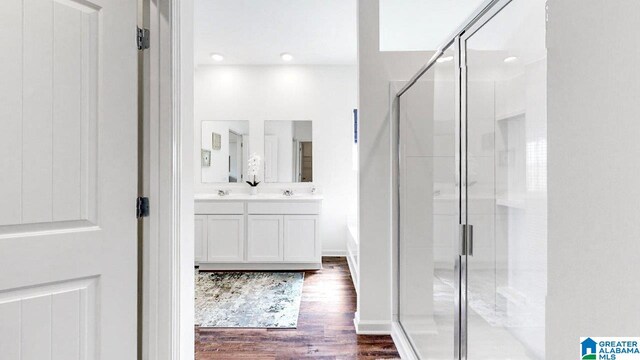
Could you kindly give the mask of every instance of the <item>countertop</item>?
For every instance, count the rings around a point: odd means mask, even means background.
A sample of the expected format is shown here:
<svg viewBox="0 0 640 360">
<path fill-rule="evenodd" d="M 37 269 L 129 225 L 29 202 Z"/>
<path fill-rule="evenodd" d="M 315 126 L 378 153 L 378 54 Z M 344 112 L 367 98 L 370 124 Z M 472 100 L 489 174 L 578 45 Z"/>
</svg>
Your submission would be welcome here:
<svg viewBox="0 0 640 360">
<path fill-rule="evenodd" d="M 323 200 L 322 195 L 306 193 L 295 194 L 291 196 L 287 196 L 276 193 L 260 193 L 255 195 L 251 195 L 247 193 L 231 193 L 231 194 L 222 196 L 215 194 L 194 194 L 194 201 L 319 201 Z"/>
</svg>

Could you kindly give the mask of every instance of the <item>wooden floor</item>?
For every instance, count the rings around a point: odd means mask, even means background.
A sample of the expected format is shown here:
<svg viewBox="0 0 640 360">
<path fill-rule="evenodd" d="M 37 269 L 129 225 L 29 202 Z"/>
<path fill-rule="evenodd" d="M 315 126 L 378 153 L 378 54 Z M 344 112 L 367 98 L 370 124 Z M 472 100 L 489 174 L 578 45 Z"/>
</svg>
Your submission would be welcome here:
<svg viewBox="0 0 640 360">
<path fill-rule="evenodd" d="M 356 305 L 356 293 L 350 277 L 348 266 L 345 258 L 331 257 L 323 257 L 323 270 L 305 272 L 305 277 L 297 329 L 220 329 L 195 327 L 196 360 L 217 359 L 367 359 L 400 359 L 390 336 L 370 336 L 356 335 L 353 322 Z"/>
</svg>

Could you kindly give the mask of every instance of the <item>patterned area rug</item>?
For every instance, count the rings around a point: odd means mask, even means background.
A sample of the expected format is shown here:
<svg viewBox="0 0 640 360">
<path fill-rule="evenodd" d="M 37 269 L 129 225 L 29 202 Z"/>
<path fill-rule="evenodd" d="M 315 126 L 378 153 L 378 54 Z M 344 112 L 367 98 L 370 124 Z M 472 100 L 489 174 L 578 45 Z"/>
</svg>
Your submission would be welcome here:
<svg viewBox="0 0 640 360">
<path fill-rule="evenodd" d="M 302 292 L 304 273 L 300 272 L 200 272 L 195 279 L 195 325 L 203 327 L 273 328 L 296 328 Z"/>
</svg>

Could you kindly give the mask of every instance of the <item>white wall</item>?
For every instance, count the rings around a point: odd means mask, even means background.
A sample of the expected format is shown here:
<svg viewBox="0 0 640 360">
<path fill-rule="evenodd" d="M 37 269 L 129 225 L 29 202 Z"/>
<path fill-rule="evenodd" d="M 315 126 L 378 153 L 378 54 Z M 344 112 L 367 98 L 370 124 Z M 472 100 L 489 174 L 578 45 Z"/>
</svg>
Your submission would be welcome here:
<svg viewBox="0 0 640 360">
<path fill-rule="evenodd" d="M 264 120 L 313 120 L 314 183 L 324 195 L 322 219 L 320 227 L 324 253 L 344 253 L 347 213 L 355 199 L 352 189 L 356 178 L 351 170 L 352 134 L 352 111 L 357 105 L 357 71 L 355 66 L 210 66 L 198 67 L 195 72 L 194 117 L 195 142 L 193 155 L 199 165 L 200 153 L 200 121 L 205 120 L 228 120 L 245 119 L 250 121 L 250 134 L 264 134 Z M 200 181 L 200 171 L 196 168 L 194 179 L 195 193 L 212 193 L 221 188 L 228 188 L 234 191 L 247 191 L 247 184 L 205 184 Z M 310 188 L 310 183 L 300 184 L 260 184 L 259 191 L 279 191 L 287 187 L 300 188 Z M 264 138 L 252 137 L 249 151 L 264 154 Z"/>
<path fill-rule="evenodd" d="M 389 333 L 392 314 L 391 255 L 392 226 L 391 215 L 391 157 L 390 134 L 390 81 L 399 80 L 407 80 L 431 57 L 432 53 L 420 52 L 380 52 L 379 47 L 379 1 L 359 0 L 358 18 L 359 96 L 359 122 L 360 126 L 359 157 L 360 172 L 359 177 L 359 276 L 358 311 L 356 317 L 357 332 L 362 333 Z"/>
<path fill-rule="evenodd" d="M 548 236 L 547 359 L 567 359 L 576 357 L 580 336 L 637 336 L 640 332 L 640 283 L 637 278 L 640 273 L 640 187 L 637 182 L 640 171 L 640 80 L 640 47 L 636 46 L 635 36 L 640 30 L 640 2 L 633 0 L 608 2 L 573 0 L 549 0 L 547 32 L 548 58 L 548 108 L 549 170 L 548 193 L 549 220 Z"/>
</svg>

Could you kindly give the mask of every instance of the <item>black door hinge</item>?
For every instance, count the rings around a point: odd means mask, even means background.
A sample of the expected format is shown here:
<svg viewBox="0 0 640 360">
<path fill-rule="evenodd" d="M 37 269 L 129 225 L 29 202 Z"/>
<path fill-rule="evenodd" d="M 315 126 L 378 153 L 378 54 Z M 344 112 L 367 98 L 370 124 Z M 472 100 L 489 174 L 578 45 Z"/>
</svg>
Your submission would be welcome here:
<svg viewBox="0 0 640 360">
<path fill-rule="evenodd" d="M 137 42 L 137 46 L 138 50 L 140 50 L 149 49 L 150 45 L 150 34 L 149 29 L 146 29 L 140 28 L 138 26 L 136 34 Z"/>
<path fill-rule="evenodd" d="M 149 198 L 147 197 L 138 197 L 136 200 L 136 218 L 148 217 L 149 215 Z"/>
</svg>

